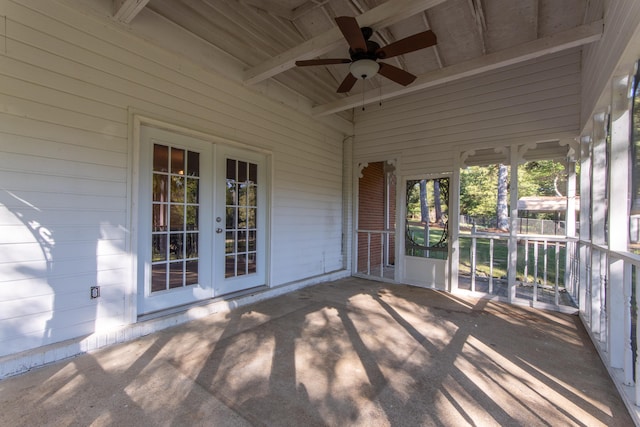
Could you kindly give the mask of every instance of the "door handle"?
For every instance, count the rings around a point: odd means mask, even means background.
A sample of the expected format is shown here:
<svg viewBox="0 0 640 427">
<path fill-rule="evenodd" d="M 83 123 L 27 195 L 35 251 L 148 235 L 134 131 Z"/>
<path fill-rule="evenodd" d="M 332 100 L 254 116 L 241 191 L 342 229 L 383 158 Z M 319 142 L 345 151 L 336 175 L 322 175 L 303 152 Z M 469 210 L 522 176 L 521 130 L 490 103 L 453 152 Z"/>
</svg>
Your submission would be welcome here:
<svg viewBox="0 0 640 427">
<path fill-rule="evenodd" d="M 216 228 L 216 233 L 220 234 L 221 233 L 223 232 L 223 229 L 221 228 Z"/>
</svg>

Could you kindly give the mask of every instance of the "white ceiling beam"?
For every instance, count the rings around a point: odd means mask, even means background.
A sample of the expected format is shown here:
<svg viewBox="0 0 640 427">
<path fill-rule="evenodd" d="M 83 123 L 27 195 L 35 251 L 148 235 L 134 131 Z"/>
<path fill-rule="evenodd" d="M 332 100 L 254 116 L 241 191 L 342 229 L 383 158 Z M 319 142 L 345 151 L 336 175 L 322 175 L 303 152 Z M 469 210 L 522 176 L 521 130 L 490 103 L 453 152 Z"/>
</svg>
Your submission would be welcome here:
<svg viewBox="0 0 640 427">
<path fill-rule="evenodd" d="M 435 45 L 431 47 L 433 50 L 435 57 L 437 63 L 439 68 L 443 68 L 443 64 L 439 50 L 437 43 L 436 45 Z M 426 11 L 421 14 L 422 15 L 422 19 L 426 28 L 426 30 L 430 30 L 431 28 L 428 17 L 427 13 Z"/>
<path fill-rule="evenodd" d="M 476 28 L 479 38 L 481 46 L 482 54 L 486 54 L 486 44 L 485 37 L 486 23 L 484 13 L 480 1 L 476 0 L 467 0 L 472 14 L 476 23 Z"/>
<path fill-rule="evenodd" d="M 249 85 L 257 83 L 293 68 L 296 60 L 314 58 L 332 50 L 340 44 L 344 44 L 344 38 L 337 26 L 315 37 L 252 68 L 245 71 L 244 82 Z M 446 0 L 390 0 L 356 17 L 359 25 L 377 28 L 385 27 L 400 21 L 441 3 Z"/>
<path fill-rule="evenodd" d="M 126 23 L 126 24 L 130 23 L 139 12 L 145 7 L 149 0 L 113 0 L 113 19 L 119 22 Z"/>
<path fill-rule="evenodd" d="M 381 100 L 408 94 L 417 91 L 515 64 L 597 41 L 601 38 L 603 29 L 603 21 L 600 20 L 546 37 L 482 56 L 477 58 L 420 75 L 411 86 L 398 88 L 398 85 L 388 85 L 383 87 L 381 94 L 377 92 L 366 95 L 363 100 L 363 95 L 354 95 L 326 104 L 312 108 L 312 114 L 316 116 L 323 116 Z"/>
</svg>

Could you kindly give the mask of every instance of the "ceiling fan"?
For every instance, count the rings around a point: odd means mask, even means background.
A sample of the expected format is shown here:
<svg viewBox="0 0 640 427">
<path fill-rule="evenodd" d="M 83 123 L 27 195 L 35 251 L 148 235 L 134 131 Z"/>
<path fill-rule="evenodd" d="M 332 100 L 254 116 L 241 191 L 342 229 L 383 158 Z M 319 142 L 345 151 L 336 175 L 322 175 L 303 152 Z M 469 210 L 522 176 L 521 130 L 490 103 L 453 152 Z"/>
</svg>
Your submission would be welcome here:
<svg viewBox="0 0 640 427">
<path fill-rule="evenodd" d="M 369 40 L 374 31 L 369 27 L 360 28 L 355 17 L 342 16 L 334 18 L 349 46 L 349 52 L 350 58 L 301 60 L 296 62 L 296 66 L 308 66 L 338 64 L 350 64 L 350 72 L 345 78 L 337 90 L 338 94 L 350 91 L 358 79 L 367 79 L 378 73 L 387 78 L 404 86 L 408 85 L 415 80 L 416 76 L 404 70 L 384 62 L 377 62 L 378 59 L 385 59 L 415 51 L 435 45 L 437 41 L 435 34 L 430 30 L 415 34 L 382 47 L 376 42 Z"/>
</svg>

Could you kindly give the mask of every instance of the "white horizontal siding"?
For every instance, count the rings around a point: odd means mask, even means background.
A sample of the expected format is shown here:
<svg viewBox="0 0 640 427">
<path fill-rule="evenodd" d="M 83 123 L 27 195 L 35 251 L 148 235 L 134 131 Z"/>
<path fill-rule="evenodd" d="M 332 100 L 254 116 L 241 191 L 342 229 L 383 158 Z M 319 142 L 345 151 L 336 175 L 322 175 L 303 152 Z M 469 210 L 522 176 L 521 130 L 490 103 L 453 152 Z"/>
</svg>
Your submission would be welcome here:
<svg viewBox="0 0 640 427">
<path fill-rule="evenodd" d="M 334 129 L 288 107 L 283 106 L 169 52 L 128 34 L 109 20 L 89 16 L 54 1 L 18 0 L 3 2 L 2 53 L 0 57 L 0 263 L 0 356 L 128 323 L 129 315 L 126 309 L 129 291 L 135 289 L 129 248 L 131 244 L 128 192 L 131 186 L 131 149 L 128 141 L 130 109 L 229 140 L 268 150 L 273 153 L 271 201 L 273 248 L 271 271 L 272 286 L 300 280 L 342 268 L 342 135 Z M 101 298 L 89 300 L 89 286 L 101 285 Z"/>
<path fill-rule="evenodd" d="M 409 175 L 452 171 L 455 152 L 460 149 L 481 148 L 501 142 L 508 144 L 512 142 L 530 142 L 565 137 L 569 134 L 577 135 L 579 123 L 580 69 L 580 50 L 572 50 L 509 67 L 423 91 L 384 103 L 381 107 L 370 108 L 357 115 L 354 158 L 388 158 L 401 152 L 400 173 Z"/>
<path fill-rule="evenodd" d="M 598 111 L 606 109 L 610 101 L 609 95 L 610 91 L 610 79 L 618 72 L 631 72 L 633 63 L 640 58 L 640 42 L 638 38 L 640 34 L 640 2 L 636 0 L 612 0 L 605 2 L 604 21 L 604 32 L 601 40 L 584 48 L 582 90 L 582 109 L 581 128 L 590 120 L 591 116 Z M 592 5 L 593 11 L 601 12 L 602 7 L 599 3 Z"/>
</svg>

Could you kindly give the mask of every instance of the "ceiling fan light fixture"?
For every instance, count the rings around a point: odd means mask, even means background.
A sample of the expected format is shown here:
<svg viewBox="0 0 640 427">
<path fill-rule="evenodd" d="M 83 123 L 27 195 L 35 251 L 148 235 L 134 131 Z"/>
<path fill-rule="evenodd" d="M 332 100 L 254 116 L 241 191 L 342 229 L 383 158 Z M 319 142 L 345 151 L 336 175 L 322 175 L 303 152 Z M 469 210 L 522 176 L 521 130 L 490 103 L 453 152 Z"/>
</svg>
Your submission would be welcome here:
<svg viewBox="0 0 640 427">
<path fill-rule="evenodd" d="M 372 77 L 377 74 L 380 67 L 378 63 L 374 60 L 370 59 L 361 59 L 351 63 L 350 67 L 350 71 L 352 75 L 358 79 L 367 79 Z"/>
</svg>

